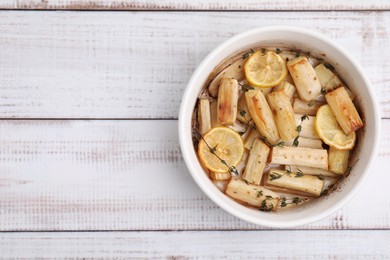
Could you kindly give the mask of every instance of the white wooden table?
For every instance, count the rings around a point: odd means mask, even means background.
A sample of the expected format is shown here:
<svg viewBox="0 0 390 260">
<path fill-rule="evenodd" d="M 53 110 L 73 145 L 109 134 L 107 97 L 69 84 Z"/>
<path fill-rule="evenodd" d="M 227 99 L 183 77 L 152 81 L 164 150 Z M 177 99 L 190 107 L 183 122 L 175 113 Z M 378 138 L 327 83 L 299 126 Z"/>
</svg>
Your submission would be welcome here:
<svg viewBox="0 0 390 260">
<path fill-rule="evenodd" d="M 202 258 L 247 259 L 251 258 L 342 259 L 390 259 L 390 253 L 390 134 L 390 0 L 359 1 L 337 0 L 318 1 L 268 0 L 207 0 L 203 1 L 181 0 L 160 1 L 152 0 L 91 1 L 75 0 L 2 0 L 0 7 L 0 257 L 5 258 Z M 319 31 L 338 42 L 359 60 L 372 81 L 383 114 L 380 151 L 369 179 L 357 196 L 346 206 L 326 219 L 297 229 L 273 230 L 249 224 L 230 215 L 213 204 L 196 186 L 184 164 L 178 144 L 177 117 L 182 93 L 193 70 L 212 49 L 231 36 L 254 27 L 285 24 L 305 27 Z"/>
</svg>

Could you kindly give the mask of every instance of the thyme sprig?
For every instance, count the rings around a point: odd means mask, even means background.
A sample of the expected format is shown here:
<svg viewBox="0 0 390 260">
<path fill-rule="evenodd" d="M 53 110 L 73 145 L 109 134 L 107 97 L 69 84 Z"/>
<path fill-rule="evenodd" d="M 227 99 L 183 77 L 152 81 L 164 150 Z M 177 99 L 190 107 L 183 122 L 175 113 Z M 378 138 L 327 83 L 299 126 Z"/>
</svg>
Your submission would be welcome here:
<svg viewBox="0 0 390 260">
<path fill-rule="evenodd" d="M 273 145 L 269 143 L 266 137 L 265 136 L 261 136 L 261 140 L 266 144 L 271 147 L 276 147 L 276 146 L 280 147 L 284 147 L 285 143 L 284 141 L 281 141 Z"/>
<path fill-rule="evenodd" d="M 268 207 L 267 204 L 267 203 L 265 199 L 262 202 L 260 209 L 262 211 L 269 212 L 273 210 L 274 208 L 274 206 L 271 202 Z"/>
<path fill-rule="evenodd" d="M 303 201 L 302 198 L 298 197 L 294 197 L 292 203 L 298 204 L 302 202 Z"/>
<path fill-rule="evenodd" d="M 299 178 L 305 175 L 304 174 L 300 169 L 297 169 L 297 171 L 295 175 L 295 178 Z"/>
<path fill-rule="evenodd" d="M 304 201 L 303 199 L 299 197 L 295 197 L 292 199 L 287 199 L 286 197 L 282 197 L 280 201 L 280 206 L 281 208 L 285 207 L 289 204 L 298 204 Z"/>
<path fill-rule="evenodd" d="M 271 179 L 269 180 L 272 181 L 280 178 L 283 176 L 281 174 L 274 172 L 270 172 L 269 175 Z"/>
<path fill-rule="evenodd" d="M 248 57 L 255 52 L 253 51 L 255 50 L 251 49 L 250 50 L 243 54 L 242 57 L 243 60 L 248 58 Z"/>
<path fill-rule="evenodd" d="M 210 152 L 212 154 L 218 158 L 222 164 L 223 164 L 227 167 L 229 172 L 237 176 L 239 175 L 238 170 L 233 166 L 229 166 L 225 160 L 223 159 L 218 155 L 215 152 L 218 145 L 218 144 L 213 147 L 210 146 L 206 141 L 203 136 L 196 127 L 195 129 L 194 127 L 194 136 L 199 140 L 197 141 L 203 140 Z"/>
<path fill-rule="evenodd" d="M 300 117 L 300 123 L 297 127 L 296 130 L 298 133 L 298 134 L 294 139 L 292 146 L 297 147 L 299 144 L 299 139 L 300 133 L 302 129 L 302 125 L 304 120 L 309 120 L 308 114 L 307 116 L 306 114 Z"/>
<path fill-rule="evenodd" d="M 242 91 L 247 92 L 247 91 L 255 89 L 255 88 L 251 86 L 248 84 L 240 84 L 241 88 Z"/>
</svg>

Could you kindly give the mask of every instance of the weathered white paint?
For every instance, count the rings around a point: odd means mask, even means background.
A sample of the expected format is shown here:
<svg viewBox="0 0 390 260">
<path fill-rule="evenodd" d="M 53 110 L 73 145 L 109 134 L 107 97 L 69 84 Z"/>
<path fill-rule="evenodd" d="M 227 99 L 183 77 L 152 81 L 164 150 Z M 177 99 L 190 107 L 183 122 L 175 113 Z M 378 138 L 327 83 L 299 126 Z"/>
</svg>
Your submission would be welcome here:
<svg viewBox="0 0 390 260">
<path fill-rule="evenodd" d="M 372 0 L 368 1 L 362 0 L 356 0 L 352 1 L 344 0 L 330 0 L 326 1 L 300 0 L 299 2 L 292 0 L 231 0 L 224 1 L 208 0 L 197 1 L 185 0 L 170 0 L 166 1 L 146 0 L 101 0 L 97 1 L 79 0 L 3 0 L 0 5 L 1 8 L 36 9 L 68 9 L 111 10 L 224 10 L 292 10 L 390 10 L 390 3 L 385 0 Z"/>
<path fill-rule="evenodd" d="M 203 258 L 246 259 L 255 258 L 278 259 L 282 258 L 311 259 L 390 259 L 388 243 L 390 239 L 390 198 L 386 194 L 390 180 L 387 168 L 390 155 L 390 120 L 383 120 L 381 147 L 371 176 L 358 195 L 346 206 L 328 218 L 300 229 L 384 229 L 388 230 L 242 231 L 261 228 L 236 219 L 215 206 L 197 187 L 187 171 L 180 154 L 175 120 L 82 121 L 0 120 L 0 231 L 111 230 L 126 230 L 130 232 L 11 232 L 0 232 L 0 257 L 5 258 Z M 149 12 L 46 12 L 0 11 L 0 118 L 176 118 L 182 92 L 194 68 L 212 49 L 232 35 L 257 26 L 284 24 L 302 26 L 320 31 L 346 48 L 361 62 L 372 81 L 380 102 L 383 117 L 390 117 L 390 71 L 388 46 L 390 17 L 388 12 Z M 92 1 L 72 0 L 5 0 L 0 2 L 0 8 L 53 9 L 100 9 L 253 10 L 389 10 L 389 1 L 318 1 L 304 0 L 297 3 L 291 0 L 261 1 L 253 0 L 205 1 L 171 0 L 157 3 L 151 0 Z"/>
<path fill-rule="evenodd" d="M 390 231 L 229 231 L 204 231 L 174 232 L 99 232 L 67 233 L 58 232 L 50 233 L 6 233 L 0 234 L 0 250 L 2 258 L 42 258 L 49 259 L 56 258 L 67 259 L 71 258 L 130 259 L 363 259 L 390 259 L 390 248 L 388 244 L 390 237 Z"/>
<path fill-rule="evenodd" d="M 257 26 L 276 25 L 291 25 L 307 27 L 321 32 L 337 42 L 345 48 L 361 62 L 370 78 L 381 103 L 382 116 L 390 118 L 390 52 L 386 51 L 389 43 L 389 33 L 390 16 L 387 12 L 195 12 L 61 12 L 1 11 L 0 18 L 0 118 L 177 118 L 181 96 L 188 80 L 196 66 L 212 49 L 231 36 Z"/>
<path fill-rule="evenodd" d="M 177 132 L 177 122 L 173 120 L 103 121 L 35 121 L 10 120 L 0 122 L 0 230 L 168 230 L 261 229 L 261 228 L 236 219 L 213 204 L 199 189 L 190 176 L 182 160 L 179 148 Z M 300 227 L 304 229 L 347 229 L 390 228 L 390 197 L 386 195 L 390 181 L 390 176 L 385 165 L 390 158 L 390 138 L 387 134 L 390 130 L 390 120 L 383 120 L 382 138 L 380 152 L 370 177 L 358 195 L 346 206 L 328 218 L 308 226 Z"/>
</svg>

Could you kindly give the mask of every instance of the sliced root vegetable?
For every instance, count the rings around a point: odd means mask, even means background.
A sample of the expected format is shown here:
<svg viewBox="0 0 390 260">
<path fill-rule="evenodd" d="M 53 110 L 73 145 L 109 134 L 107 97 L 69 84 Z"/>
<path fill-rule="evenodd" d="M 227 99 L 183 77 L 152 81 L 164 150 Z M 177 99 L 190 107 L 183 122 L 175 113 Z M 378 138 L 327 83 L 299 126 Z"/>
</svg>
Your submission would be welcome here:
<svg viewBox="0 0 390 260">
<path fill-rule="evenodd" d="M 251 90 L 245 93 L 246 99 L 249 111 L 256 126 L 261 135 L 266 138 L 269 143 L 273 145 L 279 142 L 280 138 L 276 125 L 272 112 L 267 102 L 263 93 L 259 90 Z"/>
<path fill-rule="evenodd" d="M 264 211 L 271 211 L 275 210 L 279 202 L 279 198 L 277 194 L 261 186 L 248 183 L 248 182 L 241 179 L 236 178 L 232 178 L 227 187 L 225 193 L 229 196 L 235 199 L 248 204 L 252 206 L 256 207 Z"/>
<path fill-rule="evenodd" d="M 243 179 L 244 179 L 251 183 L 259 185 L 263 175 L 264 169 L 268 160 L 268 157 L 270 152 L 270 148 L 260 140 L 256 139 L 253 144 L 252 148 L 250 152 L 246 167 L 243 175 Z"/>
<path fill-rule="evenodd" d="M 266 184 L 288 189 L 294 191 L 299 191 L 304 193 L 310 196 L 314 196 L 318 197 L 321 193 L 324 186 L 324 181 L 317 176 L 309 175 L 302 174 L 301 172 L 287 172 L 287 171 L 271 169 L 266 179 Z"/>
<path fill-rule="evenodd" d="M 314 99 L 321 94 L 321 85 L 317 75 L 314 69 L 306 57 L 301 56 L 287 62 L 287 66 L 290 73 L 294 81 L 294 84 L 301 99 L 305 101 L 315 100 Z"/>
<path fill-rule="evenodd" d="M 237 114 L 238 92 L 238 84 L 237 80 L 233 79 L 226 78 L 222 78 L 221 80 L 218 98 L 217 116 L 217 123 L 224 125 L 232 125 L 236 120 Z"/>
<path fill-rule="evenodd" d="M 271 154 L 271 163 L 275 164 L 288 165 L 315 167 L 323 169 L 328 170 L 328 155 L 327 150 L 323 149 L 316 149 L 296 147 L 291 147 L 285 146 L 283 147 L 273 147 Z"/>
<path fill-rule="evenodd" d="M 362 127 L 363 127 L 363 123 L 352 101 L 344 87 L 341 87 L 325 95 L 325 97 L 335 116 L 339 124 L 343 130 L 347 135 L 357 130 Z"/>
<path fill-rule="evenodd" d="M 267 97 L 269 105 L 273 113 L 276 124 L 279 134 L 284 141 L 287 141 L 297 136 L 298 132 L 297 131 L 297 126 L 294 117 L 294 112 L 289 99 L 287 95 L 282 91 L 273 92 L 268 94 Z"/>
<path fill-rule="evenodd" d="M 211 128 L 211 122 L 210 105 L 210 101 L 207 99 L 199 99 L 198 106 L 198 128 L 200 133 L 203 134 L 210 130 Z"/>
</svg>

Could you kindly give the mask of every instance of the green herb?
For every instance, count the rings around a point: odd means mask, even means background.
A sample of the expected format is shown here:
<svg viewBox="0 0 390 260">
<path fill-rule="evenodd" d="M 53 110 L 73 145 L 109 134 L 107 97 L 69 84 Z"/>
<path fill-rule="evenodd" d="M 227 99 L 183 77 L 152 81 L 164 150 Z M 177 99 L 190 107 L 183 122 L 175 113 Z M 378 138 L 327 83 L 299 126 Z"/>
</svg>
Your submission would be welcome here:
<svg viewBox="0 0 390 260">
<path fill-rule="evenodd" d="M 209 147 L 209 149 L 210 153 L 214 154 L 218 145 L 218 144 L 213 147 L 214 148 Z"/>
<path fill-rule="evenodd" d="M 289 168 L 287 169 L 288 168 L 285 169 L 288 175 L 291 174 L 291 167 L 289 165 L 285 166 Z"/>
<path fill-rule="evenodd" d="M 288 206 L 287 205 L 286 199 L 287 198 L 283 197 L 281 199 L 281 205 L 280 203 L 281 208 Z"/>
<path fill-rule="evenodd" d="M 276 52 L 277 54 L 281 53 L 281 50 L 278 48 L 276 48 Z"/>
<path fill-rule="evenodd" d="M 260 210 L 263 211 L 269 212 L 273 210 L 274 208 L 274 206 L 271 202 L 269 207 L 267 207 L 267 205 L 266 200 L 263 200 L 261 205 Z"/>
<path fill-rule="evenodd" d="M 299 137 L 300 136 L 296 136 L 293 141 L 292 147 L 293 146 L 294 147 L 298 147 L 299 143 L 299 139 L 298 141 Z"/>
<path fill-rule="evenodd" d="M 250 55 L 251 54 L 255 53 L 254 52 L 254 51 L 255 50 L 251 49 L 250 50 L 242 55 L 242 59 L 247 59 Z"/>
<path fill-rule="evenodd" d="M 242 86 L 241 84 L 241 89 L 245 92 L 250 91 L 248 90 L 252 90 L 255 88 L 247 84 L 243 84 Z"/>
<path fill-rule="evenodd" d="M 295 178 L 299 178 L 305 175 L 304 174 L 300 169 L 297 169 L 297 173 L 295 174 Z"/>
<path fill-rule="evenodd" d="M 326 91 L 325 87 L 322 87 L 321 90 L 321 94 L 325 94 L 326 92 Z"/>
<path fill-rule="evenodd" d="M 294 138 L 292 146 L 295 147 L 297 147 L 299 144 L 299 139 L 300 133 L 302 129 L 302 125 L 304 120 L 309 120 L 309 117 L 305 114 L 300 117 L 300 121 L 301 121 L 299 125 L 297 126 L 296 130 L 298 133 L 298 135 Z"/>
<path fill-rule="evenodd" d="M 240 110 L 240 115 L 243 117 L 245 117 L 246 113 L 246 111 L 244 110 Z"/>
<path fill-rule="evenodd" d="M 320 174 L 319 176 L 318 174 L 318 178 L 321 180 L 324 180 L 325 179 L 324 175 Z"/>
<path fill-rule="evenodd" d="M 266 199 L 273 199 L 273 197 L 269 195 L 268 196 L 267 194 Z"/>
<path fill-rule="evenodd" d="M 284 141 L 281 141 L 273 145 L 268 142 L 266 137 L 262 136 L 261 135 L 261 140 L 269 146 L 272 147 L 276 147 L 276 146 L 280 147 L 284 147 L 285 143 Z"/>
<path fill-rule="evenodd" d="M 312 100 L 310 101 L 306 104 L 310 107 L 312 107 L 314 104 L 315 100 Z"/>
<path fill-rule="evenodd" d="M 257 197 L 259 197 L 263 196 L 263 191 L 257 191 Z"/>
<path fill-rule="evenodd" d="M 303 200 L 299 197 L 295 197 L 292 202 L 292 203 L 297 204 L 301 203 L 302 201 Z"/>
<path fill-rule="evenodd" d="M 296 58 L 300 57 L 302 55 L 298 52 L 296 52 L 295 55 Z"/>
<path fill-rule="evenodd" d="M 245 134 L 245 130 L 243 133 L 242 131 L 237 133 L 239 133 L 239 135 L 243 136 L 241 135 Z"/>
<path fill-rule="evenodd" d="M 267 209 L 267 205 L 266 200 L 263 200 L 260 208 L 261 211 L 267 211 L 268 207 Z"/>
<path fill-rule="evenodd" d="M 249 184 L 249 182 L 247 180 L 243 179 L 241 180 L 246 183 L 248 186 Z"/>
<path fill-rule="evenodd" d="M 272 181 L 276 179 L 278 179 L 282 177 L 282 175 L 275 172 L 272 172 L 268 175 L 272 178 L 270 180 Z"/>
<path fill-rule="evenodd" d="M 323 65 L 330 70 L 334 71 L 335 69 L 336 68 L 332 65 L 328 63 Z"/>
<path fill-rule="evenodd" d="M 261 52 L 264 54 L 266 51 L 266 49 L 265 48 L 261 48 Z"/>
<path fill-rule="evenodd" d="M 309 119 L 308 115 L 304 114 L 306 115 L 302 115 L 300 118 L 301 122 L 303 122 L 305 120 L 309 120 Z"/>
</svg>

